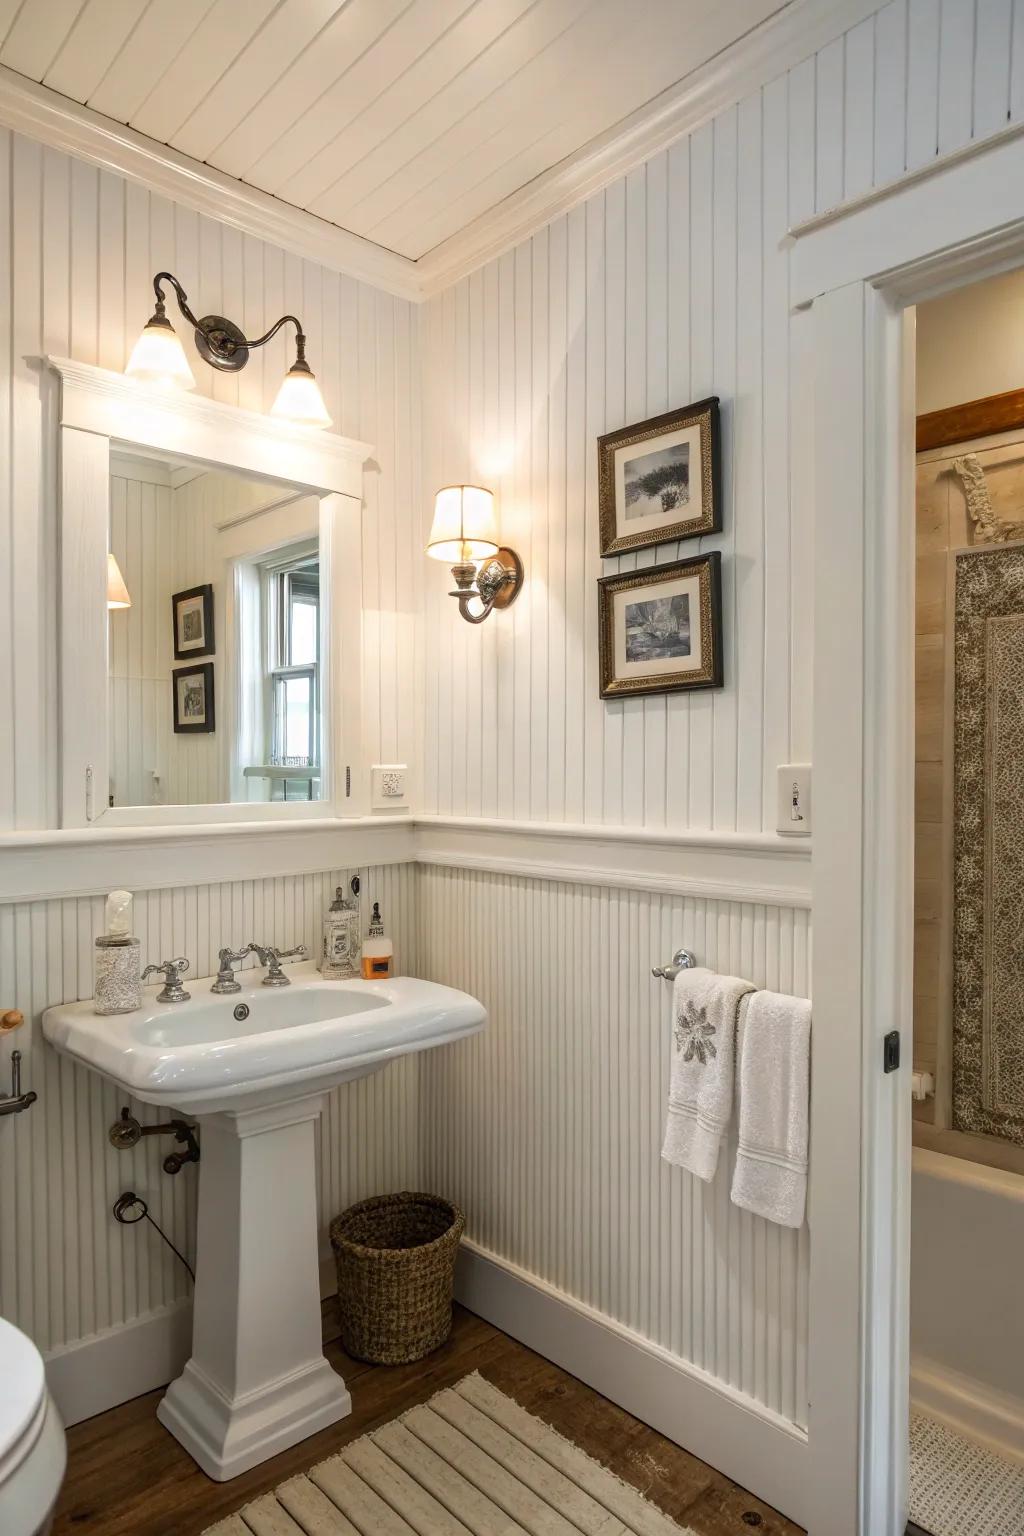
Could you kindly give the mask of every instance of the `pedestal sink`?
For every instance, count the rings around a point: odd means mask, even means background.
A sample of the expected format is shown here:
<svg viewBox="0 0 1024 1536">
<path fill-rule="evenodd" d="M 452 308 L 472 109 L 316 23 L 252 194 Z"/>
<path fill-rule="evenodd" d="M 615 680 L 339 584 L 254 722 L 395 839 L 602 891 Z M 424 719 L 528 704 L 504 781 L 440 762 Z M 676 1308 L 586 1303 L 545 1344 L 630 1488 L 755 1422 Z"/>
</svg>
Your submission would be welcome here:
<svg viewBox="0 0 1024 1536">
<path fill-rule="evenodd" d="M 228 1480 L 345 1416 L 352 1406 L 344 1382 L 322 1355 L 313 1132 L 327 1089 L 374 1071 L 402 1055 L 453 1041 L 482 1029 L 487 1017 L 481 1004 L 462 992 L 413 978 L 326 983 L 310 962 L 289 968 L 290 987 L 265 988 L 257 982 L 228 997 L 211 993 L 211 980 L 190 983 L 191 1001 L 174 1005 L 156 1003 L 156 988 L 148 988 L 142 1009 L 116 1017 L 97 1017 L 89 1002 L 51 1008 L 43 1014 L 43 1033 L 56 1048 L 110 1079 L 134 1099 L 200 1118 L 201 1140 L 193 1355 L 158 1407 L 158 1416 L 211 1478 Z"/>
</svg>

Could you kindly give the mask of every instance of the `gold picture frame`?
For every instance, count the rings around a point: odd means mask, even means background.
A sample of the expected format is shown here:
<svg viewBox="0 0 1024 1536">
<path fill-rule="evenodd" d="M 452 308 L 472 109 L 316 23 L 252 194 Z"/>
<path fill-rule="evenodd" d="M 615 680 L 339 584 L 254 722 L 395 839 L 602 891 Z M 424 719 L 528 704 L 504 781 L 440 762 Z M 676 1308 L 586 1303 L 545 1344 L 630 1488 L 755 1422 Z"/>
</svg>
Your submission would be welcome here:
<svg viewBox="0 0 1024 1536">
<path fill-rule="evenodd" d="M 715 550 L 692 558 L 599 579 L 600 695 L 606 699 L 721 687 L 724 681 L 722 647 L 721 554 Z"/>
<path fill-rule="evenodd" d="M 721 531 L 720 411 L 718 397 L 712 397 L 598 437 L 600 554 L 601 558 Z"/>
</svg>

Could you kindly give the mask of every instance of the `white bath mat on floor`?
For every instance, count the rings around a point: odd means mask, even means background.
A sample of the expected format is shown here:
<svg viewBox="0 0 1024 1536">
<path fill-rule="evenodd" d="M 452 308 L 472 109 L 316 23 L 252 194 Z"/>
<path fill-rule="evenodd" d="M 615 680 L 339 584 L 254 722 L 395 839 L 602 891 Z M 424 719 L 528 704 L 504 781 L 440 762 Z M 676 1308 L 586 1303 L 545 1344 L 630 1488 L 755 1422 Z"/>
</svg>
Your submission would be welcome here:
<svg viewBox="0 0 1024 1536">
<path fill-rule="evenodd" d="M 915 1413 L 911 1418 L 910 1455 L 910 1519 L 933 1536 L 1024 1536 L 1024 1466 L 1007 1460 L 924 1415 Z"/>
<path fill-rule="evenodd" d="M 204 1536 L 389 1536 L 578 1536 L 693 1536 L 692 1530 L 681 1528 L 635 1490 L 475 1373 L 387 1425 L 359 1439 L 306 1474 L 297 1476 L 207 1530 Z"/>
</svg>

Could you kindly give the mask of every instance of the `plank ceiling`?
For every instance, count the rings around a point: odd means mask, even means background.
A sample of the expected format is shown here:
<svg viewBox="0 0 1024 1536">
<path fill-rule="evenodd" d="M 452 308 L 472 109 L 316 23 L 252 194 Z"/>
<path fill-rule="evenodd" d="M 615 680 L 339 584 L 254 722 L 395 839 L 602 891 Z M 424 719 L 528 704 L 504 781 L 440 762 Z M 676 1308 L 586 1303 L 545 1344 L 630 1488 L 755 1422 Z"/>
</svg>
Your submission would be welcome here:
<svg viewBox="0 0 1024 1536">
<path fill-rule="evenodd" d="M 405 256 L 417 259 L 542 173 L 618 123 L 781 7 L 785 0 L 0 0 L 0 64 L 179 151 Z"/>
</svg>

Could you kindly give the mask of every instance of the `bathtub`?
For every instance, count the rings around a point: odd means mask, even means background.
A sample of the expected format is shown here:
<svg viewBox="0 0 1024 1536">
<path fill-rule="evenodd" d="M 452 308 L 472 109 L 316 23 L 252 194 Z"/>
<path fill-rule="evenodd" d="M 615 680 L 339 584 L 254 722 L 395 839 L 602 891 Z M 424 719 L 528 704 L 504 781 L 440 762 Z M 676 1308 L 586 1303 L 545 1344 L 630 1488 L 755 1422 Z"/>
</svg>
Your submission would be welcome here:
<svg viewBox="0 0 1024 1536">
<path fill-rule="evenodd" d="M 1024 1462 L 1024 1177 L 921 1148 L 914 1148 L 912 1182 L 911 1325 L 911 1398 L 913 1407 Z"/>
</svg>

